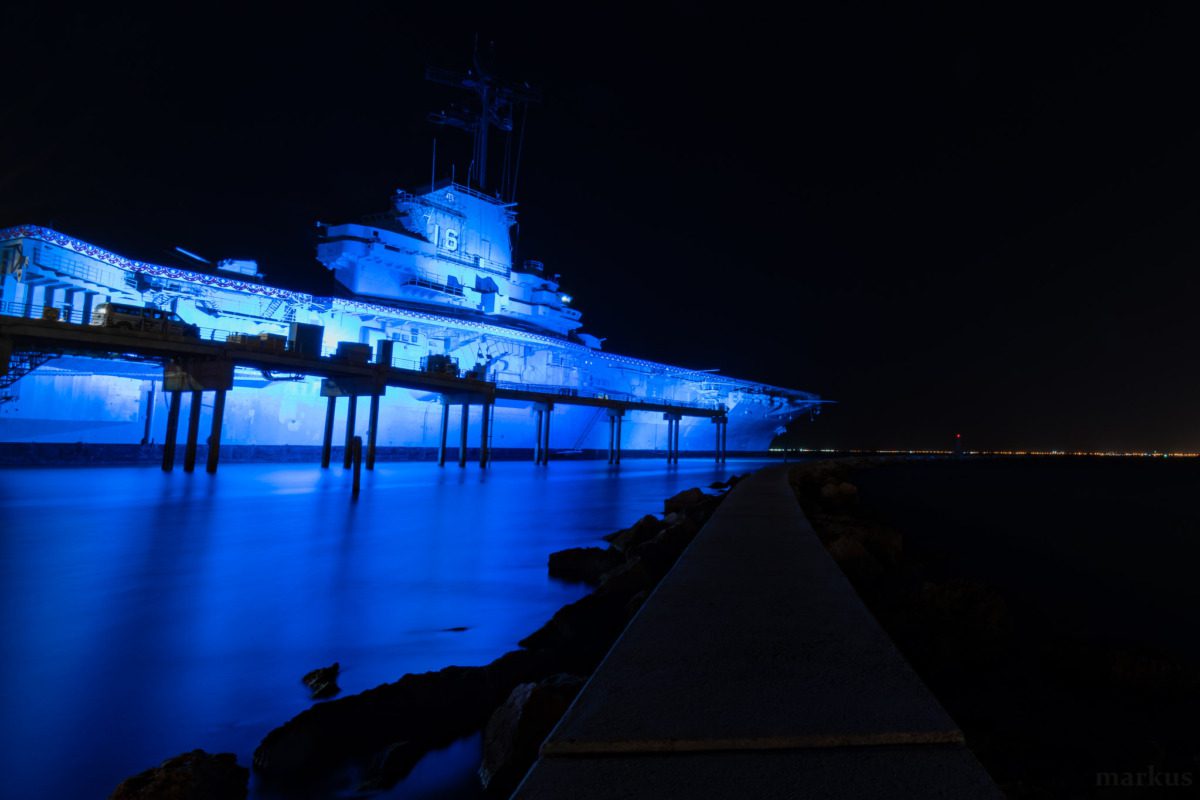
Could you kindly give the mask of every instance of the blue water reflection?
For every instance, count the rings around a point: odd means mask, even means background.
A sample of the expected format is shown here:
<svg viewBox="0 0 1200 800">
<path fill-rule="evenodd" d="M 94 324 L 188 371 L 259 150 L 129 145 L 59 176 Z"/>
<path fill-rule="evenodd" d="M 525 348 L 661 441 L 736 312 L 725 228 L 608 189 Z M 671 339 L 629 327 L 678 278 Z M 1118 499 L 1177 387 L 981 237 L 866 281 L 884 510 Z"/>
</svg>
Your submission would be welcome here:
<svg viewBox="0 0 1200 800">
<path fill-rule="evenodd" d="M 0 761 L 6 797 L 103 797 L 123 778 L 184 750 L 234 751 L 244 765 L 264 733 L 310 705 L 298 677 L 314 667 L 341 662 L 343 693 L 361 691 L 409 672 L 488 663 L 587 589 L 548 579 L 545 562 L 550 551 L 589 543 L 661 507 L 662 498 L 685 488 L 748 471 L 758 462 L 685 461 L 670 470 L 659 461 L 628 461 L 616 469 L 597 462 L 558 462 L 545 469 L 518 462 L 496 462 L 491 470 L 439 468 L 429 463 L 382 464 L 364 477 L 361 497 L 351 503 L 347 474 L 306 465 L 225 464 L 218 476 L 161 473 L 154 467 L 0 470 L 0 660 L 7 672 L 0 686 L 3 732 Z M 479 742 L 471 738 L 430 757 L 392 797 L 469 793 Z"/>
</svg>

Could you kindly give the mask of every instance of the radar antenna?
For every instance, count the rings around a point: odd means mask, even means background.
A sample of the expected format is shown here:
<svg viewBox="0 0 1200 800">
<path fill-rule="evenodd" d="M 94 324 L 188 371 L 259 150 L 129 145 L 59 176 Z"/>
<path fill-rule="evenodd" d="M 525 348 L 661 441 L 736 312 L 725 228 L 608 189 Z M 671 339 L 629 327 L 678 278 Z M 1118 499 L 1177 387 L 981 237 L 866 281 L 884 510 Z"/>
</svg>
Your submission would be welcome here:
<svg viewBox="0 0 1200 800">
<path fill-rule="evenodd" d="M 507 202 L 514 201 L 528 106 L 541 100 L 541 92 L 527 83 L 515 84 L 502 81 L 495 76 L 491 68 L 494 57 L 494 43 L 489 43 L 486 58 L 481 57 L 476 36 L 472 68 L 465 73 L 428 66 L 424 77 L 432 82 L 472 91 L 479 99 L 479 111 L 460 105 L 451 105 L 448 110 L 432 113 L 427 117 L 431 122 L 461 129 L 472 134 L 473 151 L 469 176 L 483 192 L 487 190 L 488 176 L 487 164 L 489 131 L 493 126 L 506 133 L 504 160 L 499 196 Z M 515 162 L 513 156 L 514 116 L 518 107 L 522 113 Z"/>
</svg>

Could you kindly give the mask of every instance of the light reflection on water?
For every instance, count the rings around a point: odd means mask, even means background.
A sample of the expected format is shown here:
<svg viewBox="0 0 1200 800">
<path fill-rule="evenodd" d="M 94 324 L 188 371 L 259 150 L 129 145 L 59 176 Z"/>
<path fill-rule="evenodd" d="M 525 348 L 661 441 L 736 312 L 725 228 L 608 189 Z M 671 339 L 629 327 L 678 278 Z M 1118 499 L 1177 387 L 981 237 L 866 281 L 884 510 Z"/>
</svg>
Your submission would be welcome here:
<svg viewBox="0 0 1200 800">
<path fill-rule="evenodd" d="M 2 793 L 15 797 L 103 797 L 123 778 L 191 748 L 236 753 L 244 766 L 263 734 L 310 705 L 299 677 L 312 668 L 340 661 L 342 694 L 360 691 L 409 673 L 490 662 L 587 589 L 547 578 L 547 554 L 566 547 L 596 544 L 599 537 L 660 509 L 663 498 L 683 489 L 754 469 L 762 462 L 684 461 L 677 467 L 633 459 L 616 469 L 597 462 L 558 462 L 545 469 L 522 462 L 495 462 L 489 471 L 416 463 L 382 464 L 364 475 L 360 499 L 350 502 L 348 474 L 307 465 L 223 464 L 219 475 L 164 473 L 153 467 L 10 469 L 0 471 L 0 658 L 6 673 L 0 687 Z M 428 758 L 390 797 L 471 793 L 477 736 Z"/>
</svg>

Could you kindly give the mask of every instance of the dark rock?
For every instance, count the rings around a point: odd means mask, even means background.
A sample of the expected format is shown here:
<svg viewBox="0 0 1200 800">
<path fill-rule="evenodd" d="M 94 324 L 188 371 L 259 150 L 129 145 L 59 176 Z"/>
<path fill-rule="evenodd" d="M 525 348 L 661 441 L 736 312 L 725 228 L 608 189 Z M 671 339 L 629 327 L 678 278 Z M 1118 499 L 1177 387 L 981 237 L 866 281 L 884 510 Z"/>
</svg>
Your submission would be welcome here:
<svg viewBox="0 0 1200 800">
<path fill-rule="evenodd" d="M 820 492 L 822 498 L 827 505 L 835 508 L 851 506 L 858 502 L 858 490 L 854 484 L 844 481 L 830 480 L 822 485 Z"/>
<path fill-rule="evenodd" d="M 490 694 L 499 702 L 510 693 L 513 687 L 521 683 L 530 682 L 537 682 L 563 669 L 561 660 L 553 651 L 521 649 L 509 652 L 498 658 L 486 667 Z"/>
<path fill-rule="evenodd" d="M 549 573 L 551 577 L 567 580 L 580 581 L 594 585 L 598 583 L 602 575 L 621 564 L 624 560 L 621 554 L 612 548 L 604 549 L 593 547 L 586 548 L 572 548 L 552 553 L 549 557 Z"/>
<path fill-rule="evenodd" d="M 330 666 L 316 669 L 303 676 L 302 681 L 310 690 L 313 699 L 321 699 L 331 697 L 339 693 L 340 689 L 336 682 L 340 668 L 339 662 L 335 662 Z"/>
<path fill-rule="evenodd" d="M 625 609 L 626 616 L 631 619 L 636 613 L 649 595 L 649 590 L 644 590 L 632 596 L 626 604 Z"/>
<path fill-rule="evenodd" d="M 664 512 L 669 513 L 679 511 L 683 511 L 689 507 L 703 500 L 706 496 L 701 489 L 694 487 L 683 491 L 664 501 Z"/>
<path fill-rule="evenodd" d="M 993 662 L 1005 653 L 1012 629 L 1012 622 L 1005 601 L 996 589 L 973 581 L 955 580 L 942 583 L 925 582 L 910 604 L 891 615 L 899 638 L 911 643 L 909 650 L 915 666 L 932 670 L 956 669 L 962 666 L 981 666 Z"/>
<path fill-rule="evenodd" d="M 608 541 L 619 551 L 627 552 L 640 544 L 653 538 L 668 523 L 652 515 L 646 515 L 630 528 L 621 530 L 603 537 Z"/>
<path fill-rule="evenodd" d="M 584 678 L 559 673 L 536 684 L 524 683 L 514 689 L 504 704 L 493 713 L 487 724 L 483 738 L 483 756 L 479 774 L 482 785 L 491 795 L 508 797 L 537 758 L 540 746 L 565 712 L 585 682 Z"/>
<path fill-rule="evenodd" d="M 425 753 L 427 748 L 406 741 L 391 744 L 375 759 L 365 771 L 363 779 L 358 787 L 360 792 L 376 792 L 390 788 L 407 776 Z"/>
<path fill-rule="evenodd" d="M 650 541 L 635 548 L 630 554 L 642 560 L 656 581 L 662 578 L 667 573 L 698 531 L 700 525 L 687 518 L 663 530 Z"/>
<path fill-rule="evenodd" d="M 850 536 L 841 536 L 827 545 L 827 550 L 851 582 L 857 588 L 868 586 L 881 577 L 884 571 L 882 566 L 857 538 Z"/>
<path fill-rule="evenodd" d="M 268 734 L 254 752 L 254 767 L 266 781 L 292 785 L 331 772 L 351 758 L 366 758 L 399 741 L 423 748 L 438 746 L 477 729 L 506 694 L 498 695 L 485 667 L 449 667 L 437 672 L 404 675 L 401 679 L 358 694 L 314 706 Z"/>
<path fill-rule="evenodd" d="M 110 796 L 110 800 L 241 800 L 247 797 L 248 790 L 249 770 L 237 764 L 233 753 L 209 754 L 202 750 L 195 750 L 166 760 L 158 767 L 147 770 L 123 781 Z"/>
<path fill-rule="evenodd" d="M 624 628 L 627 618 L 624 606 L 633 595 L 653 585 L 653 578 L 640 559 L 635 558 L 606 575 L 600 586 L 590 594 L 562 608 L 542 627 L 519 642 L 523 648 L 550 651 L 561 657 L 566 669 L 589 673 L 608 650 L 612 643 Z"/>
<path fill-rule="evenodd" d="M 653 587 L 656 581 L 647 566 L 640 558 L 633 556 L 622 565 L 606 574 L 603 578 L 599 591 L 609 595 L 627 599 L 640 592 L 648 590 Z"/>
<path fill-rule="evenodd" d="M 704 495 L 703 499 L 687 507 L 683 512 L 683 517 L 698 523 L 706 522 L 719 505 L 723 498 L 723 495 Z"/>
</svg>

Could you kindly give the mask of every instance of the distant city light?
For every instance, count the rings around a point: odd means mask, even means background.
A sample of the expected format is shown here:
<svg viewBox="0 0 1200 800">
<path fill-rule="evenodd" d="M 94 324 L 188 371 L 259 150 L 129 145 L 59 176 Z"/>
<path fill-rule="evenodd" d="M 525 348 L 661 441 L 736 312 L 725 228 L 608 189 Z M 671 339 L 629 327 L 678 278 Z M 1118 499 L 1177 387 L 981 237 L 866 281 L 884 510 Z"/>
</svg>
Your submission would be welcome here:
<svg viewBox="0 0 1200 800">
<path fill-rule="evenodd" d="M 1161 458 L 1200 458 L 1200 452 L 1174 451 L 1094 451 L 1038 450 L 1001 450 L 957 451 L 942 449 L 876 449 L 806 448 L 786 448 L 774 447 L 770 452 L 864 455 L 966 455 L 989 456 L 1040 456 L 1113 457 Z"/>
</svg>

